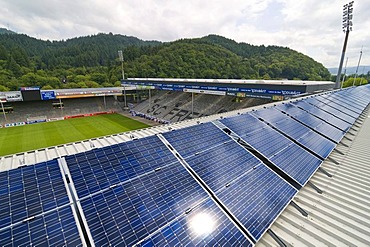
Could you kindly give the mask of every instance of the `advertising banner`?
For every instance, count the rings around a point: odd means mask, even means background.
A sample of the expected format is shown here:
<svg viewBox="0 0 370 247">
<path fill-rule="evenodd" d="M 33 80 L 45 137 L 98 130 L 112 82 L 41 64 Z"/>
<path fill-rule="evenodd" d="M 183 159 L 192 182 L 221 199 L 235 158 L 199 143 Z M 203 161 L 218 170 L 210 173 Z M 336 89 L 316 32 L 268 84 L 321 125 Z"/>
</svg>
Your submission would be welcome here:
<svg viewBox="0 0 370 247">
<path fill-rule="evenodd" d="M 23 101 L 22 95 L 21 92 L 17 91 L 12 91 L 8 92 L 0 92 L 0 98 L 2 101 L 3 102 L 10 102 Z"/>
<path fill-rule="evenodd" d="M 186 88 L 182 90 L 185 92 L 189 92 L 194 93 L 205 94 L 218 95 L 222 96 L 226 95 L 226 92 L 218 91 L 205 90 L 191 89 L 186 89 Z"/>
<path fill-rule="evenodd" d="M 264 98 L 270 98 L 274 95 L 295 95 L 303 93 L 295 90 L 279 90 L 267 89 L 255 88 L 235 87 L 225 86 L 221 87 L 209 85 L 192 85 L 192 83 L 184 84 L 159 83 L 147 82 L 125 82 L 125 85 L 135 85 L 139 89 L 147 89 L 155 87 L 155 88 L 160 90 L 177 91 L 182 91 L 186 92 L 185 89 L 201 90 L 205 91 L 206 90 L 216 92 L 216 91 L 221 92 L 226 92 L 227 95 L 236 95 L 231 93 L 236 93 L 240 92 L 243 94 L 239 94 L 243 97 L 242 95 L 270 95 Z M 224 95 L 226 94 L 218 94 L 220 95 Z M 190 92 L 192 91 L 187 91 Z"/>
<path fill-rule="evenodd" d="M 54 91 L 41 91 L 41 96 L 42 100 L 49 100 L 56 99 L 56 96 Z"/>
</svg>

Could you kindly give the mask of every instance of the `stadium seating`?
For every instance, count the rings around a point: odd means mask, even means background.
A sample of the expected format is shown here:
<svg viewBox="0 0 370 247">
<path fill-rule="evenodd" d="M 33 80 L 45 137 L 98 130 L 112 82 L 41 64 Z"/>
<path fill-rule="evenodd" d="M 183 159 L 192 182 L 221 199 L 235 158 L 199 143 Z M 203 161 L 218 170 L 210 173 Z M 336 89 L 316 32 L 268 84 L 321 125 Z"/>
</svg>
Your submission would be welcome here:
<svg viewBox="0 0 370 247">
<path fill-rule="evenodd" d="M 190 93 L 178 92 L 168 91 L 170 92 L 153 90 L 151 92 L 152 95 L 149 106 L 149 99 L 146 100 L 134 106 L 133 111 L 139 112 L 151 115 L 160 119 L 164 119 L 172 122 L 176 122 L 197 117 L 213 115 L 214 114 L 229 111 L 248 107 L 263 104 L 270 102 L 271 101 L 267 99 L 247 98 L 243 98 L 241 102 L 236 102 L 236 97 L 230 96 L 209 95 L 203 94 L 194 94 L 194 101 L 192 106 L 192 97 Z M 191 115 L 193 109 L 194 116 Z"/>
<path fill-rule="evenodd" d="M 14 110 L 12 113 L 7 114 L 7 123 L 16 122 L 27 121 L 27 118 L 36 118 L 41 116 L 49 119 L 63 117 L 67 115 L 75 115 L 91 113 L 111 110 L 119 112 L 122 110 L 117 104 L 113 96 L 105 96 L 106 105 L 105 109 L 103 97 L 80 98 L 76 99 L 62 99 L 63 105 L 64 105 L 63 109 L 57 108 L 58 107 L 53 108 L 52 103 L 55 102 L 59 102 L 58 100 L 52 101 L 41 101 L 19 102 L 12 102 L 11 104 Z"/>
</svg>

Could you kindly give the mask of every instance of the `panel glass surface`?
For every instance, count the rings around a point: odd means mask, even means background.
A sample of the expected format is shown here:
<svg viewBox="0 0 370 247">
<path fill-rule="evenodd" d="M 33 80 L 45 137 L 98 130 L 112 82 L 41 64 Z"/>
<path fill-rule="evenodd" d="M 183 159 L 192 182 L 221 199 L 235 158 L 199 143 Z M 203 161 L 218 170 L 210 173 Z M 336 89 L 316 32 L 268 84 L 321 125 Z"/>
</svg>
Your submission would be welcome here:
<svg viewBox="0 0 370 247">
<path fill-rule="evenodd" d="M 229 186 L 221 190 L 216 192 L 216 195 L 228 209 L 248 230 L 255 239 L 259 240 L 263 234 L 270 226 L 276 218 L 288 204 L 296 193 L 297 191 L 287 183 L 266 167 L 264 165 L 260 165 L 248 173 L 244 174 L 236 181 Z"/>
<path fill-rule="evenodd" d="M 27 166 L 14 169 L 0 173 L 0 246 L 39 246 L 43 245 L 54 246 L 81 246 L 81 242 L 76 222 L 71 209 L 70 203 L 60 169 L 57 160 L 50 161 Z"/>
<path fill-rule="evenodd" d="M 82 246 L 81 241 L 75 220 L 72 213 L 71 206 L 67 206 L 65 207 L 59 208 L 45 214 L 37 216 L 32 220 L 26 222 L 22 222 L 0 231 L 0 246 L 72 246 Z"/>
<path fill-rule="evenodd" d="M 200 186 L 179 163 L 173 166 L 165 167 L 158 171 L 149 173 L 126 182 L 82 200 L 81 204 L 91 233 L 96 246 L 100 246 L 105 244 L 131 246 L 148 236 L 178 217 L 201 202 L 207 199 L 208 195 Z"/>
<path fill-rule="evenodd" d="M 224 214 L 216 205 L 212 200 L 209 199 L 187 214 L 184 214 L 180 217 L 164 227 L 158 232 L 139 244 L 138 246 L 148 247 L 155 246 L 217 246 L 245 246 L 249 247 L 253 245 L 249 241 Z"/>
<path fill-rule="evenodd" d="M 218 190 L 226 185 L 245 172 L 262 162 L 234 141 L 202 152 L 198 154 L 185 159 L 190 166 L 202 179 L 209 186 L 212 191 Z"/>
<path fill-rule="evenodd" d="M 153 136 L 145 138 L 131 141 L 99 149 L 95 149 L 87 152 L 69 156 L 66 159 L 79 199 L 91 194 L 110 187 L 111 186 L 123 182 L 159 168 L 163 166 L 167 166 L 178 162 L 176 158 L 160 140 L 157 136 Z"/>
<path fill-rule="evenodd" d="M 290 117 L 284 117 L 287 116 L 280 112 L 281 115 L 283 115 L 279 121 L 278 114 L 274 114 L 272 110 L 268 109 L 270 110 L 263 114 L 256 112 L 252 113 L 257 115 L 266 121 L 282 133 L 289 137 L 311 151 L 323 158 L 326 158 L 331 152 L 335 148 L 336 144 L 302 124 Z M 279 112 L 278 110 L 274 110 L 275 112 Z M 275 117 L 270 118 L 271 115 Z"/>
<path fill-rule="evenodd" d="M 276 110 L 275 107 L 273 107 L 271 108 L 263 109 L 255 111 L 252 112 L 252 114 L 259 118 L 261 118 L 268 122 L 273 123 L 279 122 L 290 117 L 285 114 L 284 114 L 280 111 Z"/>
<path fill-rule="evenodd" d="M 184 158 L 197 152 L 214 146 L 215 145 L 231 140 L 227 135 L 213 124 L 211 123 L 205 123 L 165 133 L 163 135 L 171 144 Z"/>
<path fill-rule="evenodd" d="M 305 110 L 311 114 L 318 117 L 322 119 L 328 123 L 346 132 L 348 131 L 348 130 L 351 126 L 351 124 L 339 118 L 312 105 L 304 101 L 295 101 L 297 102 L 293 102 L 293 104 Z"/>
<path fill-rule="evenodd" d="M 0 173 L 0 181 L 1 185 L 0 194 L 0 228 L 2 228 L 53 209 L 68 204 L 69 200 L 58 164 L 56 160 L 36 164 L 15 169 L 14 169 Z"/>
<path fill-rule="evenodd" d="M 304 185 L 316 170 L 321 163 L 321 160 L 299 146 L 270 127 L 266 125 L 266 127 L 240 137 L 244 141 L 254 149 L 268 159 L 273 162 L 273 164 L 297 181 L 299 184 Z M 291 157 L 288 159 L 283 158 L 287 153 L 290 148 L 297 153 L 288 153 Z M 311 161 L 307 163 L 302 163 L 302 160 Z M 243 129 L 238 132 L 244 133 Z M 298 157 L 299 154 L 303 157 Z M 300 172 L 305 172 L 301 174 Z"/>
<path fill-rule="evenodd" d="M 240 136 L 242 136 L 257 130 L 259 130 L 267 126 L 265 124 L 251 115 L 249 114 L 243 114 L 237 116 L 224 119 L 220 120 L 220 122 L 227 126 L 230 129 L 235 133 Z"/>
</svg>

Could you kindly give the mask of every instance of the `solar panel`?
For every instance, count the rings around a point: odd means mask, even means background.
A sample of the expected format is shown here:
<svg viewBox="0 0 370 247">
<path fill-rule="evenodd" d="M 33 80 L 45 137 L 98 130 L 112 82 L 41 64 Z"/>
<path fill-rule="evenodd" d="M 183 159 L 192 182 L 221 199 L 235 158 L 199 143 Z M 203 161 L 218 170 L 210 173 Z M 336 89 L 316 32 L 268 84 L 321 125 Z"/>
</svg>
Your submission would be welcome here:
<svg viewBox="0 0 370 247">
<path fill-rule="evenodd" d="M 274 155 L 292 143 L 288 138 L 286 138 L 281 134 L 269 127 L 270 128 L 265 128 L 255 132 L 248 134 L 245 136 L 241 136 L 241 138 L 249 144 L 266 157 L 268 158 Z"/>
<path fill-rule="evenodd" d="M 339 95 L 341 94 L 338 93 L 334 94 L 324 95 L 324 97 L 327 97 L 334 102 L 337 102 L 342 104 L 346 104 L 346 107 L 352 108 L 357 110 L 358 113 L 361 113 L 364 109 L 366 107 L 367 103 L 356 97 L 357 98 L 347 97 L 342 97 L 345 95 Z"/>
<path fill-rule="evenodd" d="M 241 139 L 266 158 L 270 160 L 272 163 L 298 182 L 299 184 L 304 185 L 317 169 L 321 163 L 321 160 L 299 146 L 270 127 L 266 125 L 266 126 L 254 132 L 242 135 L 245 131 L 238 129 L 235 133 L 241 137 Z M 301 155 L 300 159 L 310 161 L 307 163 L 301 163 L 299 159 L 291 160 L 283 159 L 281 156 L 288 154 L 292 156 Z M 289 153 L 288 149 L 295 150 L 296 153 Z M 220 121 L 234 131 L 231 127 L 226 124 L 224 120 Z"/>
<path fill-rule="evenodd" d="M 212 200 L 209 199 L 187 214 L 184 214 L 164 227 L 158 232 L 157 232 L 138 244 L 138 246 L 148 247 L 151 246 L 249 246 L 253 246 L 250 242 L 235 226 L 216 205 Z"/>
<path fill-rule="evenodd" d="M 337 143 L 342 139 L 345 133 L 345 132 L 342 131 L 326 123 L 314 116 L 309 114 L 302 114 L 294 117 L 296 120 L 306 125 L 321 134 L 327 137 Z"/>
<path fill-rule="evenodd" d="M 262 162 L 235 142 L 231 142 L 199 153 L 200 154 L 185 159 L 192 168 L 202 179 L 209 186 L 212 191 L 216 191 L 235 179 L 246 171 L 261 163 Z"/>
<path fill-rule="evenodd" d="M 307 134 L 297 139 L 297 142 L 301 144 L 318 155 L 322 158 L 324 159 L 328 157 L 331 152 L 335 149 L 336 145 L 335 143 L 329 140 L 313 131 L 309 131 Z"/>
<path fill-rule="evenodd" d="M 276 106 L 276 110 L 277 109 L 281 111 L 290 115 L 290 116 L 294 116 L 299 115 L 305 113 L 303 110 L 296 107 L 293 104 L 289 103 L 284 103 Z"/>
<path fill-rule="evenodd" d="M 297 101 L 292 103 L 293 104 L 307 111 L 311 114 L 317 117 L 322 119 L 328 123 L 346 132 L 348 131 L 351 126 L 351 124 L 342 120 L 343 119 L 337 118 L 337 117 L 318 108 L 304 101 Z"/>
<path fill-rule="evenodd" d="M 257 118 L 261 118 L 268 122 L 273 123 L 279 122 L 290 117 L 285 114 L 284 114 L 280 111 L 276 110 L 275 106 L 271 108 L 263 109 L 255 111 L 254 111 L 251 113 L 257 117 Z"/>
<path fill-rule="evenodd" d="M 300 185 L 304 185 L 316 171 L 320 165 L 321 165 L 322 161 L 297 145 L 293 143 L 284 149 L 283 149 L 278 153 L 270 158 L 271 162 L 272 162 L 282 170 L 286 172 L 290 176 L 296 180 Z"/>
<path fill-rule="evenodd" d="M 231 129 L 240 136 L 247 134 L 265 127 L 266 125 L 254 117 L 249 114 L 244 114 L 240 115 L 220 120 L 221 124 L 222 123 Z"/>
<path fill-rule="evenodd" d="M 81 240 L 78 231 L 75 220 L 72 213 L 71 206 L 68 206 L 59 208 L 45 214 L 38 215 L 32 220 L 24 222 L 20 222 L 10 227 L 0 230 L 0 246 L 82 246 Z"/>
<path fill-rule="evenodd" d="M 57 161 L 51 161 L 29 166 L 14 169 L 0 173 L 1 188 L 0 199 L 1 203 L 0 208 L 1 219 L 0 228 L 2 228 L 39 214 L 43 213 L 69 203 L 69 199 L 65 188 Z"/>
<path fill-rule="evenodd" d="M 205 149 L 226 141 L 230 141 L 232 140 L 219 129 L 211 123 L 205 123 L 165 133 L 163 135 L 180 154 L 184 157 L 186 157 L 195 153 L 200 150 Z"/>
<path fill-rule="evenodd" d="M 357 118 L 361 113 L 362 112 L 357 113 L 357 110 L 351 110 L 346 107 L 342 104 L 338 102 L 333 102 L 326 98 L 319 96 L 315 97 L 321 102 L 327 106 L 328 106 L 335 109 L 353 118 Z"/>
<path fill-rule="evenodd" d="M 70 245 L 74 246 L 81 245 L 81 241 L 77 227 L 71 208 L 70 203 L 59 166 L 57 160 L 53 160 L 33 165 L 27 166 L 14 169 L 0 173 L 0 246 L 37 245 L 41 245 L 47 243 L 52 246 L 61 245 Z"/>
<path fill-rule="evenodd" d="M 355 118 L 348 115 L 338 110 L 337 109 L 325 104 L 325 103 L 319 101 L 313 105 L 315 106 L 326 112 L 327 112 L 351 124 L 352 124 L 355 122 Z"/>
<path fill-rule="evenodd" d="M 318 155 L 323 158 L 326 158 L 336 146 L 333 142 L 329 140 L 300 123 L 282 113 L 274 108 L 265 109 L 258 111 L 253 112 L 252 114 L 263 119 L 271 124 L 275 128 L 283 133 L 309 150 L 310 150 Z"/>
<path fill-rule="evenodd" d="M 319 101 L 326 102 L 334 107 L 336 107 L 340 109 L 344 109 L 349 110 L 357 115 L 359 115 L 362 113 L 363 109 L 362 107 L 362 109 L 358 106 L 356 104 L 352 104 L 347 101 L 347 102 L 341 98 L 339 96 L 339 98 L 333 94 L 329 94 L 325 95 L 320 95 Z"/>
<path fill-rule="evenodd" d="M 65 158 L 73 180 L 79 199 L 110 187 L 111 186 L 136 177 L 164 166 L 170 165 L 178 161 L 176 158 L 160 140 L 157 136 L 151 136 L 146 138 L 126 142 L 103 149 L 96 149 L 87 152 L 69 156 Z"/>
<path fill-rule="evenodd" d="M 189 153 L 185 160 L 188 164 L 227 208 L 248 230 L 255 240 L 259 239 L 264 232 L 275 219 L 275 217 L 282 210 L 295 194 L 296 190 L 266 167 L 260 168 L 264 164 L 235 141 L 219 143 L 225 139 L 218 137 L 221 135 L 228 136 L 221 130 L 216 131 L 215 126 L 209 126 L 210 132 L 205 132 L 203 137 L 194 137 L 186 143 L 193 147 L 193 154 Z M 208 139 L 214 135 L 219 142 L 215 141 L 210 143 L 207 147 L 198 144 L 201 138 Z M 184 134 L 180 132 L 172 132 L 171 136 L 164 134 L 168 142 L 170 143 L 179 136 Z M 271 190 L 265 181 L 272 181 L 273 185 L 280 191 Z M 290 141 L 286 143 L 276 142 L 280 145 L 279 150 Z M 269 131 L 274 132 L 271 128 L 262 129 L 265 133 Z M 255 135 L 261 130 L 254 130 L 250 135 Z M 238 197 L 238 202 L 230 202 L 234 197 Z M 255 205 L 260 205 L 264 209 L 259 212 L 259 208 Z M 250 222 L 249 218 L 257 219 Z M 276 197 L 282 200 L 277 202 Z M 269 205 L 265 205 L 268 200 Z M 260 196 L 251 196 L 255 194 Z M 177 149 L 177 145 L 173 146 Z M 242 194 L 246 191 L 250 192 Z"/>
<path fill-rule="evenodd" d="M 81 205 L 94 241 L 96 246 L 100 246 L 106 244 L 132 246 L 164 226 L 208 198 L 207 194 L 182 166 L 178 163 L 169 167 L 165 167 L 158 171 L 149 173 L 126 182 L 81 200 Z"/>
<path fill-rule="evenodd" d="M 238 180 L 227 187 L 216 192 L 216 195 L 234 216 L 246 227 L 253 237 L 254 239 L 259 240 L 263 234 L 270 226 L 276 218 L 288 204 L 296 193 L 297 191 L 287 183 L 266 167 L 264 165 L 260 165 L 249 172 L 240 176 Z"/>
</svg>

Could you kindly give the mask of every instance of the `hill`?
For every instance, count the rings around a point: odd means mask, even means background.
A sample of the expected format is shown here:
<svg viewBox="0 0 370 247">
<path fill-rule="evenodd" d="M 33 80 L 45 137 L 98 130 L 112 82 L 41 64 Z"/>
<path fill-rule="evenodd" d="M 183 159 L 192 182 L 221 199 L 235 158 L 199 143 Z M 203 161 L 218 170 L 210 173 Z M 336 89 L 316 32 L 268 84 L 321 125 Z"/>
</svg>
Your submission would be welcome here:
<svg viewBox="0 0 370 247">
<path fill-rule="evenodd" d="M 359 74 L 366 74 L 370 73 L 370 65 L 365 65 L 363 66 L 359 66 L 358 73 Z M 346 74 L 348 75 L 352 75 L 356 73 L 357 66 L 352 66 L 354 67 L 347 67 L 346 70 Z M 334 68 L 328 68 L 329 72 L 333 75 L 337 75 L 338 71 L 338 68 L 336 67 Z M 344 67 L 342 70 L 342 73 L 344 73 Z"/>
<path fill-rule="evenodd" d="M 54 88 L 95 87 L 119 85 L 119 81 L 121 77 L 121 69 L 117 54 L 117 50 L 123 50 L 125 61 L 124 66 L 126 74 L 130 77 L 169 77 L 212 78 L 277 79 L 281 78 L 311 80 L 328 80 L 330 75 L 327 69 L 322 65 L 307 56 L 285 47 L 271 46 L 255 46 L 244 43 L 239 43 L 221 36 L 213 35 L 195 39 L 186 39 L 165 43 L 157 41 L 144 41 L 137 38 L 115 34 L 100 34 L 58 41 L 40 40 L 21 34 L 1 33 L 0 38 L 0 91 L 15 90 L 20 86 L 33 86 L 37 85 L 47 89 Z"/>
<path fill-rule="evenodd" d="M 16 34 L 16 33 L 12 31 L 5 28 L 0 28 L 0 34 Z"/>
</svg>

